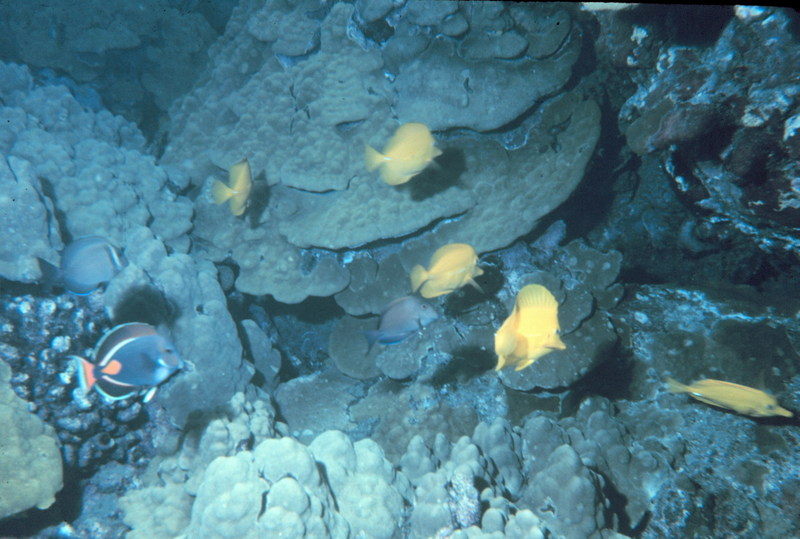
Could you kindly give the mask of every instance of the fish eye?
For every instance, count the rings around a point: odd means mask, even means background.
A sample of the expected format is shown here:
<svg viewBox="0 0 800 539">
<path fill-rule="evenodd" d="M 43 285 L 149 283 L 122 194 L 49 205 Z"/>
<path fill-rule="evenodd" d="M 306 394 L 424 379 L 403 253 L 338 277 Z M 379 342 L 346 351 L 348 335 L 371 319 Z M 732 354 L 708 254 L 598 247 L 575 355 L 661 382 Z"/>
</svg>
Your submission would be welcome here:
<svg viewBox="0 0 800 539">
<path fill-rule="evenodd" d="M 769 410 L 773 410 L 775 407 L 775 405 L 773 404 L 767 404 L 766 408 Z"/>
</svg>

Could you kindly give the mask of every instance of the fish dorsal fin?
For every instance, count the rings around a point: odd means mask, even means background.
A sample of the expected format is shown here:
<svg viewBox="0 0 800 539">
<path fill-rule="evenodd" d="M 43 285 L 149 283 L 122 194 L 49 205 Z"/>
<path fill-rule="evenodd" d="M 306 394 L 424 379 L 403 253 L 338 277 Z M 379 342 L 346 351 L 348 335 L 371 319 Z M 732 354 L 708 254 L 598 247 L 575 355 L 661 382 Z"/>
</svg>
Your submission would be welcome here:
<svg viewBox="0 0 800 539">
<path fill-rule="evenodd" d="M 543 286 L 536 284 L 524 286 L 517 296 L 516 304 L 520 309 L 543 308 L 548 308 L 557 309 L 558 303 L 552 293 Z"/>
<path fill-rule="evenodd" d="M 433 267 L 444 259 L 452 256 L 456 254 L 468 253 L 469 251 L 473 251 L 472 247 L 467 244 L 457 243 L 453 243 L 444 246 L 438 249 L 433 255 L 430 261 L 430 268 L 433 269 Z"/>
<path fill-rule="evenodd" d="M 231 166 L 229 170 L 229 184 L 231 188 L 238 193 L 245 189 L 249 188 L 251 181 L 251 174 L 249 162 L 246 158 L 241 161 Z"/>
</svg>

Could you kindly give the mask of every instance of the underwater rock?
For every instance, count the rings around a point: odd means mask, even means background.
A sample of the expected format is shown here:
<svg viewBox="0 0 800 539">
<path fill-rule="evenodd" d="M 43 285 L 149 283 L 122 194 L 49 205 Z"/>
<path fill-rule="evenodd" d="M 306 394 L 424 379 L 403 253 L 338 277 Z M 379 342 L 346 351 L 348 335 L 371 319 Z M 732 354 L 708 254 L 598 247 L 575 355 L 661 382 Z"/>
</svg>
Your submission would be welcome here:
<svg viewBox="0 0 800 539">
<path fill-rule="evenodd" d="M 469 239 L 479 253 L 499 248 L 528 233 L 538 220 L 564 201 L 580 181 L 599 134 L 599 108 L 576 93 L 565 99 L 552 99 L 560 113 L 543 119 L 538 127 L 546 136 L 546 145 L 522 148 L 510 154 L 488 139 L 451 138 L 439 159 L 440 170 L 427 170 L 399 189 L 381 183 L 363 168 L 363 144 L 386 140 L 396 126 L 391 119 L 392 106 L 404 95 L 399 81 L 388 83 L 381 70 L 384 61 L 379 49 L 363 49 L 347 35 L 353 6 L 336 3 L 321 21 L 319 49 L 286 68 L 269 58 L 251 58 L 255 38 L 243 29 L 246 19 L 234 17 L 220 46 L 213 51 L 209 79 L 175 106 L 170 140 L 162 160 L 166 168 L 180 166 L 200 185 L 246 155 L 251 163 L 254 181 L 251 207 L 240 220 L 223 215 L 203 195 L 196 200 L 194 230 L 198 251 L 219 262 L 230 254 L 240 269 L 236 289 L 254 295 L 270 294 L 282 302 L 298 303 L 308 296 L 328 296 L 343 290 L 352 280 L 334 250 L 363 248 L 379 241 L 429 235 L 436 226 L 444 243 Z M 566 39 L 565 47 L 541 62 L 563 65 L 561 56 L 577 52 L 578 39 Z M 250 69 L 233 74 L 229 66 L 240 61 Z M 437 103 L 436 114 L 413 119 L 426 122 L 443 116 Z M 488 60 L 474 69 L 494 69 Z M 404 36 L 395 33 L 386 46 Z M 266 139 L 274 141 L 267 151 L 262 141 Z M 352 314 L 365 314 L 364 307 L 353 309 Z M 430 47 L 424 54 L 437 61 Z M 253 8 L 252 16 L 265 14 Z M 489 118 L 482 108 L 478 116 Z M 557 92 L 558 84 L 545 93 Z"/>
<path fill-rule="evenodd" d="M 168 411 L 177 425 L 184 425 L 190 415 L 212 410 L 227 403 L 236 392 L 242 390 L 252 375 L 252 365 L 242 361 L 242 348 L 234 322 L 228 310 L 224 295 L 218 283 L 215 267 L 209 261 L 196 262 L 188 255 L 177 253 L 168 256 L 165 245 L 154 237 L 149 229 L 142 227 L 130 233 L 128 247 L 125 252 L 130 264 L 112 280 L 104 294 L 105 307 L 113 319 L 134 319 L 168 327 L 171 339 L 188 365 L 158 391 L 156 398 Z"/>
<path fill-rule="evenodd" d="M 518 290 L 528 284 L 541 284 L 549 288 L 561 302 L 558 309 L 558 316 L 566 349 L 552 351 L 538 359 L 530 366 L 520 371 L 502 370 L 498 375 L 505 386 L 518 390 L 528 390 L 536 388 L 554 389 L 570 386 L 612 357 L 618 338 L 608 313 L 622 298 L 622 286 L 614 285 L 620 270 L 623 255 L 616 251 L 602 253 L 588 246 L 581 240 L 575 240 L 567 245 L 553 249 L 549 254 L 549 260 L 538 263 L 539 271 L 525 273 L 525 268 L 531 268 L 531 259 L 522 264 L 516 264 L 509 280 L 513 286 L 513 290 Z"/>
<path fill-rule="evenodd" d="M 0 358 L 0 422 L 3 426 L 3 434 L 0 438 L 0 475 L 3 479 L 0 483 L 0 520 L 32 507 L 45 509 L 54 503 L 56 494 L 62 489 L 62 466 L 58 443 L 53 428 L 28 411 L 25 401 L 15 395 L 9 384 L 12 373 L 10 367 Z"/>
<path fill-rule="evenodd" d="M 701 378 L 720 378 L 719 373 L 724 373 L 727 381 L 748 385 L 751 380 L 760 380 L 761 389 L 770 389 L 780 398 L 788 378 L 797 375 L 800 362 L 795 332 L 796 313 L 800 305 L 796 299 L 781 295 L 766 297 L 751 287 L 684 287 L 649 285 L 635 288 L 615 312 L 615 318 L 623 325 L 626 336 L 641 363 L 632 373 L 631 391 L 648 392 L 653 382 L 648 369 L 654 369 L 660 376 L 675 375 L 690 381 Z M 766 301 L 769 305 L 767 311 L 764 306 Z"/>
<path fill-rule="evenodd" d="M 57 260 L 61 245 L 57 222 L 52 217 L 53 206 L 51 201 L 43 195 L 39 179 L 31 174 L 32 165 L 27 161 L 9 155 L 0 165 L 0 206 L 0 228 L 14 237 L 14 241 L 5 241 L 0 248 L 0 277 L 19 282 L 31 282 L 41 278 L 41 270 L 37 258 L 45 260 Z M 44 238 L 53 238 L 57 244 L 52 244 Z"/>
<path fill-rule="evenodd" d="M 285 419 L 293 436 L 303 442 L 309 442 L 324 431 L 333 428 L 350 432 L 357 427 L 349 415 L 348 408 L 357 399 L 358 387 L 357 382 L 333 370 L 292 379 L 278 386 L 274 398 L 282 415 Z"/>
<path fill-rule="evenodd" d="M 234 7 L 234 1 L 222 1 L 209 8 L 185 10 L 162 1 L 155 1 L 146 5 L 126 5 L 112 6 L 103 2 L 87 2 L 78 6 L 54 5 L 43 11 L 31 5 L 0 4 L 0 28 L 6 37 L 3 43 L 3 58 L 27 64 L 44 83 L 69 85 L 84 107 L 97 111 L 106 108 L 135 122 L 146 123 L 154 105 L 165 112 L 174 99 L 188 90 L 201 71 L 207 51 Z"/>
<path fill-rule="evenodd" d="M 430 128 L 436 131 L 456 127 L 486 131 L 499 128 L 511 122 L 545 96 L 555 94 L 569 79 L 580 49 L 580 32 L 571 25 L 570 17 L 565 10 L 557 13 L 561 20 L 550 20 L 552 8 L 529 5 L 517 7 L 516 12 L 528 11 L 528 19 L 544 18 L 548 22 L 540 24 L 537 31 L 550 33 L 558 47 L 538 59 L 523 55 L 528 45 L 525 34 L 511 30 L 514 21 L 501 4 L 477 3 L 463 5 L 470 29 L 458 46 L 458 54 L 449 40 L 435 38 L 425 51 L 399 66 L 396 80 L 397 94 L 395 105 L 399 118 L 406 122 L 425 117 Z M 521 55 L 519 59 L 498 63 L 494 58 L 513 58 Z M 538 34 L 539 42 L 547 38 Z"/>
<path fill-rule="evenodd" d="M 137 126 L 104 110 L 99 112 L 84 109 L 65 86 L 34 86 L 26 69 L 24 74 L 14 73 L 19 67 L 0 63 L 3 78 L 20 81 L 4 95 L 4 108 L 12 109 L 17 117 L 24 113 L 26 121 L 16 124 L 12 137 L 0 136 L 5 145 L 4 151 L 12 160 L 12 166 L 20 168 L 20 174 L 38 177 L 39 199 L 47 192 L 53 219 L 60 218 L 60 233 L 76 239 L 85 236 L 101 234 L 115 245 L 125 246 L 129 231 L 138 226 L 147 225 L 174 249 L 185 250 L 186 240 L 181 238 L 191 227 L 192 204 L 187 198 L 176 195 L 165 188 L 169 178 L 164 170 L 155 164 L 155 158 L 145 152 L 145 139 Z"/>
<path fill-rule="evenodd" d="M 192 506 L 209 464 L 219 456 L 229 456 L 246 449 L 250 449 L 265 439 L 275 436 L 275 412 L 264 398 L 247 399 L 241 392 L 231 398 L 230 402 L 207 415 L 202 423 L 192 426 L 181 439 L 177 451 L 151 463 L 139 486 L 128 490 L 118 501 L 124 522 L 131 528 L 129 535 L 133 538 L 145 539 L 155 533 L 167 536 L 177 536 L 190 524 Z M 162 507 L 168 510 L 166 515 L 159 515 Z"/>
<path fill-rule="evenodd" d="M 787 144 L 784 125 L 795 112 L 793 105 L 800 91 L 793 76 L 800 49 L 791 29 L 793 20 L 789 13 L 779 8 L 748 9 L 737 7 L 714 44 L 706 48 L 662 45 L 660 56 L 650 68 L 649 76 L 621 108 L 618 120 L 630 146 L 637 154 L 660 153 L 678 196 L 697 210 L 705 222 L 718 224 L 731 235 L 750 238 L 754 247 L 772 254 L 784 252 L 788 259 L 800 252 L 800 244 L 794 229 L 800 218 L 796 160 Z"/>
</svg>

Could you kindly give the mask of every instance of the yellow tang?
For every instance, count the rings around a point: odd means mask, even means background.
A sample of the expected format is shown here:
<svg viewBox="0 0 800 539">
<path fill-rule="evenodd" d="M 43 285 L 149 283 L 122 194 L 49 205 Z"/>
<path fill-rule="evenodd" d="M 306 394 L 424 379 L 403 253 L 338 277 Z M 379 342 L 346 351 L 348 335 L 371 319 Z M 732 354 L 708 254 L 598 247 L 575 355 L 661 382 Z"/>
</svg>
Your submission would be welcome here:
<svg viewBox="0 0 800 539">
<path fill-rule="evenodd" d="M 221 204 L 228 201 L 230 210 L 233 215 L 238 216 L 242 215 L 246 208 L 248 199 L 252 186 L 251 172 L 248 160 L 244 159 L 229 168 L 229 184 L 227 185 L 218 180 L 214 180 L 212 187 L 212 194 L 216 204 Z"/>
<path fill-rule="evenodd" d="M 779 406 L 775 397 L 763 391 L 750 387 L 728 382 L 712 379 L 702 379 L 691 385 L 686 385 L 668 377 L 667 382 L 669 391 L 673 393 L 686 393 L 695 399 L 705 403 L 734 411 L 741 414 L 756 417 L 780 416 L 787 417 L 793 417 L 792 412 Z"/>
<path fill-rule="evenodd" d="M 392 137 L 382 153 L 377 151 L 368 145 L 365 146 L 365 161 L 367 170 L 372 171 L 380 167 L 380 172 L 383 179 L 388 185 L 397 185 L 405 183 L 425 169 L 435 157 L 439 156 L 443 152 L 434 146 L 435 141 L 427 126 L 421 123 L 407 123 L 400 126 Z"/>
<path fill-rule="evenodd" d="M 564 350 L 567 346 L 561 341 L 558 317 L 558 303 L 554 296 L 542 285 L 527 285 L 518 293 L 513 311 L 505 321 L 495 335 L 495 350 L 498 357 L 497 370 L 512 366 L 518 371 L 527 367 L 541 357 L 554 350 Z"/>
<path fill-rule="evenodd" d="M 412 292 L 420 291 L 420 295 L 426 298 L 432 298 L 447 294 L 467 284 L 471 285 L 482 292 L 480 287 L 473 278 L 483 274 L 483 270 L 477 266 L 478 256 L 473 247 L 467 244 L 455 243 L 443 246 L 434 253 L 429 264 L 430 269 L 426 270 L 423 266 L 417 265 L 412 269 L 410 275 Z"/>
</svg>

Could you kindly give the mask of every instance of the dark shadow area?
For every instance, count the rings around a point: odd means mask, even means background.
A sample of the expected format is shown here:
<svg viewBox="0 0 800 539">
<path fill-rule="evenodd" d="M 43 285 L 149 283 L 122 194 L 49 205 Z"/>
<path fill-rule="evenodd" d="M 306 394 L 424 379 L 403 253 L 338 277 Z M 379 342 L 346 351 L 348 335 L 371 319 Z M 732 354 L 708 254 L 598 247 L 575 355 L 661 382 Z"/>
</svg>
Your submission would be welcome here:
<svg viewBox="0 0 800 539">
<path fill-rule="evenodd" d="M 409 192 L 413 201 L 422 201 L 459 184 L 461 176 L 466 169 L 466 164 L 463 151 L 459 149 L 444 149 L 442 154 L 438 157 L 424 170 L 406 183 L 395 187 L 399 190 L 405 190 Z"/>
<path fill-rule="evenodd" d="M 73 239 L 67 226 L 66 216 L 55 204 L 49 205 L 44 203 L 43 206 L 49 215 L 58 223 L 58 227 L 61 235 L 61 238 L 65 245 L 68 245 Z M 40 176 L 40 183 L 42 192 L 41 195 L 48 198 L 52 201 L 58 200 L 51 183 L 49 179 Z"/>
<path fill-rule="evenodd" d="M 138 286 L 128 290 L 119 303 L 115 311 L 115 325 L 131 322 L 143 322 L 154 326 L 165 325 L 170 328 L 180 315 L 178 307 L 174 303 L 169 301 L 155 288 L 144 286 Z M 202 312 L 203 306 L 197 305 L 198 312 Z"/>
<path fill-rule="evenodd" d="M 593 156 L 587 165 L 584 177 L 566 201 L 543 218 L 534 230 L 522 238 L 524 242 L 532 242 L 554 222 L 562 219 L 567 225 L 567 235 L 564 241 L 565 244 L 573 239 L 586 237 L 589 232 L 603 222 L 611 211 L 617 191 L 613 188 L 620 171 L 618 158 L 625 141 L 616 124 L 616 112 L 610 108 L 609 103 L 602 103 L 601 131 L 603 135 L 599 140 Z"/>
<path fill-rule="evenodd" d="M 321 324 L 342 317 L 345 313 L 332 296 L 328 297 L 321 297 L 311 296 L 299 303 L 295 304 L 287 304 L 276 301 L 270 296 L 262 296 L 256 303 L 260 305 L 269 315 L 272 318 L 289 316 L 294 318 L 301 322 L 308 324 Z"/>
<path fill-rule="evenodd" d="M 437 389 L 448 384 L 456 383 L 460 384 L 483 375 L 489 370 L 493 369 L 496 361 L 493 350 L 483 349 L 476 346 L 467 346 L 457 348 L 452 351 L 452 360 L 438 370 L 430 379 L 430 384 Z"/>
<path fill-rule="evenodd" d="M 506 387 L 505 390 L 508 407 L 507 417 L 510 423 L 515 426 L 522 426 L 526 417 L 534 412 L 543 412 L 558 413 L 561 408 L 561 400 L 558 394 L 545 392 L 540 394 L 516 390 Z"/>
<path fill-rule="evenodd" d="M 706 47 L 713 46 L 719 38 L 727 24 L 734 15 L 733 6 L 728 5 L 679 4 L 639 4 L 636 8 L 623 11 L 619 14 L 622 19 L 642 27 L 655 30 L 657 38 L 667 40 L 672 45 L 699 47 Z"/>
<path fill-rule="evenodd" d="M 444 301 L 443 306 L 443 310 L 446 317 L 455 317 L 462 313 L 467 312 L 488 300 L 495 297 L 502 287 L 505 282 L 502 272 L 497 265 L 480 263 L 478 264 L 485 272 L 474 279 L 481 289 L 480 291 L 472 285 L 468 284 L 447 296 Z"/>
<path fill-rule="evenodd" d="M 600 360 L 598 365 L 573 385 L 566 394 L 562 403 L 561 417 L 575 416 L 582 401 L 591 396 L 598 396 L 606 398 L 612 401 L 621 399 L 632 400 L 630 389 L 634 375 L 634 359 L 631 353 L 625 353 L 617 342 L 597 351 L 596 357 Z"/>
<path fill-rule="evenodd" d="M 7 296 L 15 296 L 30 295 L 36 297 L 42 297 L 51 295 L 44 291 L 42 285 L 38 283 L 21 283 L 5 279 L 0 276 L 0 294 Z"/>
<path fill-rule="evenodd" d="M 6 538 L 41 537 L 61 537 L 54 535 L 39 535 L 47 528 L 57 526 L 64 522 L 71 522 L 78 518 L 82 510 L 84 498 L 79 476 L 70 468 L 65 466 L 63 478 L 63 489 L 56 494 L 55 501 L 50 507 L 44 510 L 30 509 L 0 522 L 0 537 Z"/>
<path fill-rule="evenodd" d="M 268 184 L 265 173 L 262 171 L 258 176 L 252 179 L 253 181 L 247 207 L 243 218 L 247 219 L 248 226 L 252 229 L 259 227 L 259 222 L 270 201 L 271 190 Z"/>
</svg>

